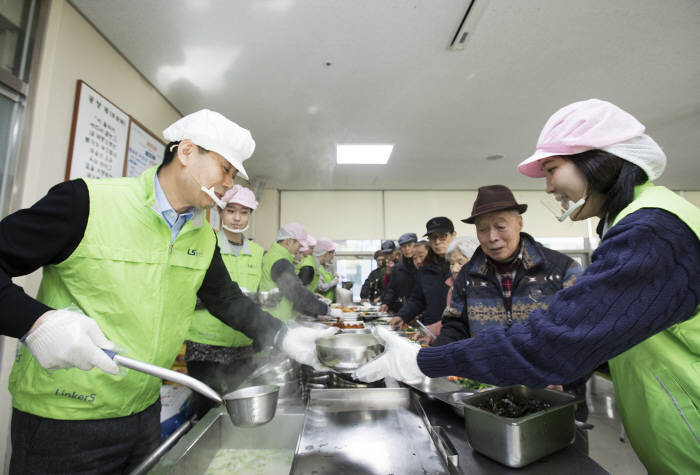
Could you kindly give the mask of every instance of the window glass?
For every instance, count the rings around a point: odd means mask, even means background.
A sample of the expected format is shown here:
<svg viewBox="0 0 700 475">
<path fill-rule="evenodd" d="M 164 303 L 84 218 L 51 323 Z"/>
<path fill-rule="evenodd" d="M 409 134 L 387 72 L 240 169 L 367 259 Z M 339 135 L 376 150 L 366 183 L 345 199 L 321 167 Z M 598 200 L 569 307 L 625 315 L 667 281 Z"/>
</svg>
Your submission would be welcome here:
<svg viewBox="0 0 700 475">
<path fill-rule="evenodd" d="M 336 255 L 335 259 L 336 271 L 340 278 L 340 283 L 352 282 L 353 302 L 360 302 L 360 293 L 362 285 L 369 274 L 376 266 L 376 262 L 372 256 L 345 255 L 340 256 Z M 349 284 L 345 284 L 346 288 Z"/>
<path fill-rule="evenodd" d="M 34 38 L 32 34 L 38 11 L 36 0 L 5 0 L 0 2 L 0 68 L 11 73 L 15 77 L 26 82 L 29 74 L 28 67 Z"/>
<path fill-rule="evenodd" d="M 4 217 L 8 211 L 10 195 L 16 170 L 17 154 L 19 143 L 19 131 L 22 118 L 23 107 L 20 101 L 9 91 L 0 86 L 0 216 Z"/>
</svg>

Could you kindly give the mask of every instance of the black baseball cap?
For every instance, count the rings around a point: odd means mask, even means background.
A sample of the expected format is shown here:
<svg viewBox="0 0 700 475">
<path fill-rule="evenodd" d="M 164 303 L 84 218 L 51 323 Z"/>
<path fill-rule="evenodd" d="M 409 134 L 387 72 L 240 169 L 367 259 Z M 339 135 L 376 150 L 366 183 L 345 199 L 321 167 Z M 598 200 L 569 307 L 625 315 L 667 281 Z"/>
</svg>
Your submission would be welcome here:
<svg viewBox="0 0 700 475">
<path fill-rule="evenodd" d="M 434 233 L 444 232 L 449 233 L 454 233 L 454 226 L 452 222 L 449 218 L 445 217 L 434 217 L 429 220 L 426 224 L 426 233 L 422 236 L 427 236 Z"/>
</svg>

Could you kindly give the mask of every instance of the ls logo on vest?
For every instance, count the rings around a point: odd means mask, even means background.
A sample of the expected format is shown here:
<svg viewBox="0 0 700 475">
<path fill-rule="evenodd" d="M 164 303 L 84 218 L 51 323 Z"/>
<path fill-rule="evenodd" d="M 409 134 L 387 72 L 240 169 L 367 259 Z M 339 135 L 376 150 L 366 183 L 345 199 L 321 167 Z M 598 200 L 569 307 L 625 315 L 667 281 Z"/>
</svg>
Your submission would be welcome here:
<svg viewBox="0 0 700 475">
<path fill-rule="evenodd" d="M 199 251 L 195 249 L 189 248 L 187 252 L 188 255 L 195 256 L 202 256 L 203 254 Z"/>
</svg>

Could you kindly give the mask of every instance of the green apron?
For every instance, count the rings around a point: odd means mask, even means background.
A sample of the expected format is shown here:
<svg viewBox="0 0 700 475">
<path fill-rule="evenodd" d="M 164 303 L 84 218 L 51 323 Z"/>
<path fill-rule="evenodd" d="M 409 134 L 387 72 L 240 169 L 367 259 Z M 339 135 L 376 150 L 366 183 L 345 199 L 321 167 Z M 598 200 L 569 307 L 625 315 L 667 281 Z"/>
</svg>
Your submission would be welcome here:
<svg viewBox="0 0 700 475">
<path fill-rule="evenodd" d="M 277 288 L 277 284 L 271 279 L 271 270 L 274 263 L 281 259 L 285 259 L 293 264 L 293 255 L 278 243 L 274 242 L 265 254 L 262 261 L 262 274 L 260 284 L 260 291 L 268 291 L 274 288 Z M 283 297 L 279 305 L 273 309 L 265 308 L 270 314 L 283 321 L 294 319 L 296 315 L 293 309 L 293 302 L 286 297 Z"/>
<path fill-rule="evenodd" d="M 318 271 L 322 278 L 324 283 L 330 282 L 334 279 L 334 275 L 330 272 L 325 269 L 323 265 L 318 265 Z M 320 293 L 325 297 L 331 300 L 331 301 L 335 301 L 335 288 L 332 288 L 326 292 Z"/>
<path fill-rule="evenodd" d="M 219 242 L 222 258 L 231 277 L 239 286 L 253 292 L 257 292 L 262 272 L 262 261 L 264 250 L 261 246 L 244 238 L 244 246 L 238 256 L 234 255 L 224 231 L 219 231 Z M 194 342 L 225 347 L 242 347 L 252 344 L 252 340 L 242 333 L 233 329 L 211 314 L 205 309 L 199 309 L 194 311 L 192 322 L 187 339 Z"/>
<path fill-rule="evenodd" d="M 318 266 L 315 256 L 309 255 L 309 256 L 305 256 L 299 264 L 299 270 L 298 268 L 297 273 L 302 267 L 309 266 L 313 268 L 314 274 L 313 278 L 310 283 L 305 286 L 312 292 L 316 292 L 319 278 L 319 270 L 320 266 Z"/>
<path fill-rule="evenodd" d="M 187 334 L 196 300 L 196 291 L 200 288 L 214 253 L 217 238 L 199 210 L 184 226 L 172 244 L 170 230 L 155 205 L 154 166 L 135 178 L 85 180 L 89 193 L 89 214 L 84 236 L 75 251 L 59 264 L 43 266 L 43 275 L 37 299 L 54 308 L 78 307 L 83 313 L 96 320 L 104 334 L 127 356 L 163 367 L 171 366 Z M 9 387 L 15 408 L 41 417 L 68 420 L 83 420 L 122 417 L 143 411 L 159 399 L 161 379 L 132 370 L 123 370 L 115 376 L 94 368 L 88 372 L 75 368 L 48 371 L 41 367 L 25 345 L 20 346 L 10 377 Z"/>
<path fill-rule="evenodd" d="M 609 361 L 619 410 L 629 439 L 635 451 L 650 474 L 679 473 L 683 474 L 700 473 L 700 311 L 684 322 L 676 324 L 649 338 Z M 616 217 L 613 226 L 627 215 L 642 208 L 659 208 L 674 214 L 681 220 L 700 238 L 700 210 L 667 188 L 646 183 L 635 188 L 634 200 Z"/>
</svg>

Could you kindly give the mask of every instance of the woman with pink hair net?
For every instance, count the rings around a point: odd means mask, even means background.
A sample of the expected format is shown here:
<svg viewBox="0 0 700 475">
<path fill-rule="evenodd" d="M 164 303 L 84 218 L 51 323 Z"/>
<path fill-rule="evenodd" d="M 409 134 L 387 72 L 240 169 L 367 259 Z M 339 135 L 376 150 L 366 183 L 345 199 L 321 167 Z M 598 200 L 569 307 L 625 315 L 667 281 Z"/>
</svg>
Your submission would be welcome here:
<svg viewBox="0 0 700 475">
<path fill-rule="evenodd" d="M 592 256 L 592 263 L 573 285 L 556 293 L 548 308 L 534 310 L 525 322 L 483 329 L 477 336 L 437 347 L 424 348 L 386 332 L 377 332 L 385 344 L 385 354 L 356 371 L 355 377 L 368 382 L 387 375 L 405 381 L 428 377 L 456 375 L 501 386 L 520 383 L 533 387 L 570 383 L 608 360 L 623 423 L 632 446 L 649 473 L 698 473 L 700 456 L 700 209 L 666 188 L 653 183 L 665 170 L 666 156 L 636 118 L 609 102 L 593 99 L 566 105 L 548 120 L 540 136 L 535 153 L 518 166 L 523 175 L 546 178 L 546 191 L 562 202 L 562 219 L 582 220 L 593 217 L 601 218 L 598 228 L 602 241 Z"/>
<path fill-rule="evenodd" d="M 234 330 L 212 315 L 205 308 L 196 308 L 186 343 L 185 360 L 189 374 L 214 388 L 222 395 L 234 390 L 253 369 L 252 358 L 254 353 L 252 340 L 240 332 Z M 249 189 L 236 183 L 232 189 L 228 190 L 221 199 L 226 204 L 221 213 L 221 229 L 217 235 L 222 258 L 232 280 L 236 282 L 244 293 L 249 296 L 255 296 L 260 283 L 264 250 L 260 245 L 247 239 L 243 233 L 249 228 L 251 215 L 258 205 L 254 193 Z M 194 392 L 196 414 L 199 419 L 216 404 L 209 399 Z"/>
</svg>

